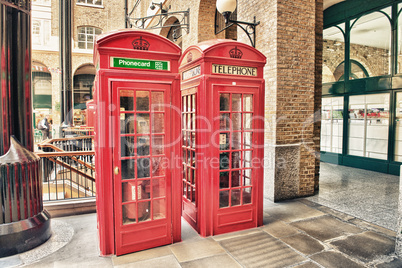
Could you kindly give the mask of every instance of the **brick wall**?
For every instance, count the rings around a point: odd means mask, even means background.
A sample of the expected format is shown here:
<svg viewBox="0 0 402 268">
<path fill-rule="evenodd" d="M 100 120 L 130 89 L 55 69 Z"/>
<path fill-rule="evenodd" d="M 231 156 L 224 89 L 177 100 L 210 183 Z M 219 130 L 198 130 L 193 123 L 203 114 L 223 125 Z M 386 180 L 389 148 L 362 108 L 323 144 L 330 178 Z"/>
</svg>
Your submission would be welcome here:
<svg viewBox="0 0 402 268">
<path fill-rule="evenodd" d="M 390 65 L 389 51 L 385 49 L 368 46 L 359 45 L 355 44 L 351 44 L 350 53 L 350 58 L 360 63 L 367 71 L 370 77 L 385 75 L 389 74 L 389 63 Z M 339 77 L 345 72 L 343 68 L 337 70 L 337 68 L 345 59 L 345 43 L 326 39 L 323 42 L 323 59 L 324 73 L 323 82 L 333 82 L 338 81 Z"/>
<path fill-rule="evenodd" d="M 319 32 L 322 27 L 322 0 L 296 1 L 298 0 L 254 1 L 239 0 L 239 20 L 251 21 L 254 15 L 260 23 L 257 27 L 257 40 L 256 48 L 267 56 L 267 64 L 264 71 L 266 83 L 265 109 L 266 123 L 265 141 L 266 145 L 265 156 L 266 162 L 274 162 L 274 165 L 266 165 L 265 174 L 265 187 L 266 197 L 277 200 L 309 195 L 314 194 L 314 185 L 318 183 L 318 168 L 319 162 L 315 156 L 315 152 L 319 147 L 319 123 L 314 123 L 314 113 L 320 106 L 320 95 L 316 96 L 321 90 L 320 67 L 315 68 L 320 62 L 320 51 L 316 51 L 316 46 L 322 46 Z M 248 42 L 247 38 L 242 31 L 238 31 L 239 41 Z M 289 186 L 287 191 L 277 185 L 296 185 L 296 188 Z M 294 158 L 291 154 L 299 154 L 300 158 Z M 298 164 L 294 165 L 295 159 L 300 159 Z M 286 166 L 293 168 L 286 170 Z"/>
<path fill-rule="evenodd" d="M 323 0 L 317 0 L 316 2 L 315 37 L 316 41 L 315 50 L 315 83 L 314 106 L 315 115 L 314 122 L 314 129 L 313 134 L 315 158 L 315 170 L 314 189 L 316 192 L 319 188 L 319 182 L 320 160 L 320 141 L 321 119 L 321 110 L 322 88 L 322 83 L 323 49 Z"/>
</svg>

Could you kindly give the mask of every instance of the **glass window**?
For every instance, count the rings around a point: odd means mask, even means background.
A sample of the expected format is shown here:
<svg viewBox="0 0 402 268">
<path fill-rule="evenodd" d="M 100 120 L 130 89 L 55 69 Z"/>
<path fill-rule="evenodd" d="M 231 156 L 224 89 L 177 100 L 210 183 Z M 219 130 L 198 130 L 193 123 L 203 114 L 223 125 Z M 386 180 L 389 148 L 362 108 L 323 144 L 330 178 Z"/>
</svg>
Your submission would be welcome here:
<svg viewBox="0 0 402 268">
<path fill-rule="evenodd" d="M 387 94 L 374 94 L 350 96 L 349 101 L 349 121 L 348 154 L 358 156 L 381 159 L 387 160 L 388 142 L 389 116 L 389 100 L 390 94 L 386 93 Z"/>
<path fill-rule="evenodd" d="M 391 25 L 387 15 L 391 17 L 391 6 L 382 10 L 374 12 L 351 21 L 350 43 L 350 57 L 352 64 L 350 70 L 349 79 L 356 79 L 386 75 L 390 74 L 391 60 Z"/>
<path fill-rule="evenodd" d="M 336 153 L 342 154 L 343 125 L 343 107 L 344 103 L 343 101 L 343 97 L 334 97 L 330 98 L 322 98 L 322 110 L 321 133 L 321 151 L 331 152 Z"/>
<path fill-rule="evenodd" d="M 50 20 L 46 19 L 33 19 L 32 22 L 32 41 L 33 49 L 44 49 L 43 45 L 44 46 L 48 46 L 52 44 L 50 42 L 51 26 Z"/>
<path fill-rule="evenodd" d="M 75 72 L 73 79 L 73 84 L 74 90 L 73 97 L 74 109 L 86 109 L 86 102 L 92 98 L 92 90 L 94 82 L 95 74 L 95 67 L 91 64 L 87 64 L 89 65 L 84 65 L 78 68 Z"/>
<path fill-rule="evenodd" d="M 398 45 L 397 69 L 397 73 L 402 73 L 402 17 L 401 13 L 402 7 L 402 3 L 398 5 L 399 16 L 398 19 L 398 42 L 397 47 Z"/>
<path fill-rule="evenodd" d="M 103 1 L 101 0 L 77 0 L 77 3 L 87 4 L 89 5 L 93 5 L 102 6 L 103 2 L 102 4 Z"/>
<path fill-rule="evenodd" d="M 345 29 L 344 22 L 336 27 L 335 26 L 324 30 L 323 33 L 323 78 L 323 83 L 332 82 L 337 82 L 344 73 L 344 65 L 343 65 L 345 58 L 345 47 L 344 36 L 342 32 Z"/>
<path fill-rule="evenodd" d="M 41 22 L 37 20 L 33 20 L 32 23 L 32 44 L 35 45 L 41 45 Z"/>
<path fill-rule="evenodd" d="M 42 64 L 34 61 L 32 64 L 32 76 L 33 98 L 33 108 L 43 108 L 52 109 L 52 78 L 48 68 Z"/>
<path fill-rule="evenodd" d="M 40 33 L 40 21 L 34 20 L 33 19 L 32 26 L 32 34 L 35 35 L 39 35 Z"/>
<path fill-rule="evenodd" d="M 83 49 L 93 49 L 94 45 L 94 41 L 96 36 L 101 34 L 102 33 L 101 29 L 92 27 L 79 27 L 78 30 L 78 48 Z"/>
<path fill-rule="evenodd" d="M 398 92 L 396 95 L 395 117 L 395 150 L 394 159 L 395 161 L 402 162 L 402 92 Z"/>
</svg>

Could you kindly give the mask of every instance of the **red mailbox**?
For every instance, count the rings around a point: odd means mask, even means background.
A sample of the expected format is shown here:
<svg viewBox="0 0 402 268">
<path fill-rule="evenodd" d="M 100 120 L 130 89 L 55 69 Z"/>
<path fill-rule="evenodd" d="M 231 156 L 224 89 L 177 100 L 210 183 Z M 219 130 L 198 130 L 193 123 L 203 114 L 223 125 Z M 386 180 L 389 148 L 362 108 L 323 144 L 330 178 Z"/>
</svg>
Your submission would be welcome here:
<svg viewBox="0 0 402 268">
<path fill-rule="evenodd" d="M 94 98 L 96 112 L 95 117 L 95 145 L 98 229 L 101 255 L 115 254 L 119 255 L 171 243 L 181 240 L 181 167 L 173 164 L 180 151 L 180 108 L 180 83 L 178 69 L 178 62 L 182 49 L 165 38 L 145 31 L 123 30 L 101 36 L 97 39 L 94 51 L 94 63 L 97 69 Z"/>
<path fill-rule="evenodd" d="M 203 237 L 260 226 L 263 220 L 263 169 L 264 89 L 263 68 L 266 62 L 265 56 L 254 48 L 240 42 L 224 40 L 210 40 L 188 48 L 180 59 L 180 64 L 182 107 L 183 196 L 182 201 L 183 216 Z"/>
</svg>

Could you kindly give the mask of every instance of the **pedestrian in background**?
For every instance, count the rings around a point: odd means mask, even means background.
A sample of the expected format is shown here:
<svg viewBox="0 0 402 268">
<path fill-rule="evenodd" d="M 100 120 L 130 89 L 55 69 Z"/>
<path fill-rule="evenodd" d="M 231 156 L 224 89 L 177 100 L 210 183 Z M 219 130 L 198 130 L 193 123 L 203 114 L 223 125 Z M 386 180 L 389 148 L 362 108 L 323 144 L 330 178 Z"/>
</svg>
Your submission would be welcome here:
<svg viewBox="0 0 402 268">
<path fill-rule="evenodd" d="M 49 115 L 46 115 L 38 124 L 38 129 L 41 130 L 42 134 L 42 140 L 45 140 L 49 138 L 50 126 L 48 121 Z"/>
</svg>

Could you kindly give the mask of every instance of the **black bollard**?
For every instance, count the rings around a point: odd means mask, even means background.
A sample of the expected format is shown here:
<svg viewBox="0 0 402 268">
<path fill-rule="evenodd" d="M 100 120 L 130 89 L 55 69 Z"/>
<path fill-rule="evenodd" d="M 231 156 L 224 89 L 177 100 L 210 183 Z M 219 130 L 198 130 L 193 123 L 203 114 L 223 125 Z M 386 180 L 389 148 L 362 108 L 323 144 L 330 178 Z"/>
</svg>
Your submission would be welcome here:
<svg viewBox="0 0 402 268">
<path fill-rule="evenodd" d="M 0 203 L 1 207 L 0 222 L 0 257 L 8 256 L 20 253 L 31 249 L 43 243 L 49 239 L 51 235 L 50 226 L 50 216 L 47 211 L 43 209 L 42 186 L 40 166 L 40 158 L 32 152 L 26 149 L 12 136 L 10 140 L 10 147 L 8 152 L 4 155 L 0 157 Z"/>
</svg>

